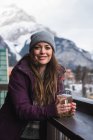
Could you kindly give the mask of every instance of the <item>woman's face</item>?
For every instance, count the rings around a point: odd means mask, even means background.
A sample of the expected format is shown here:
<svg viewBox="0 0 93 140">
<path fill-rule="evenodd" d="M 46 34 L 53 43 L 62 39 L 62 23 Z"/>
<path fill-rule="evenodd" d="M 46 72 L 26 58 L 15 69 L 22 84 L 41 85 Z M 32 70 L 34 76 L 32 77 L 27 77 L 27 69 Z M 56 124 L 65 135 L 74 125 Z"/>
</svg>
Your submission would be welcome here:
<svg viewBox="0 0 93 140">
<path fill-rule="evenodd" d="M 53 50 L 51 46 L 47 43 L 43 42 L 41 42 L 37 44 L 36 45 L 33 50 L 34 55 L 33 53 L 35 60 L 36 61 L 40 64 L 42 65 L 46 65 L 51 59 Z"/>
</svg>

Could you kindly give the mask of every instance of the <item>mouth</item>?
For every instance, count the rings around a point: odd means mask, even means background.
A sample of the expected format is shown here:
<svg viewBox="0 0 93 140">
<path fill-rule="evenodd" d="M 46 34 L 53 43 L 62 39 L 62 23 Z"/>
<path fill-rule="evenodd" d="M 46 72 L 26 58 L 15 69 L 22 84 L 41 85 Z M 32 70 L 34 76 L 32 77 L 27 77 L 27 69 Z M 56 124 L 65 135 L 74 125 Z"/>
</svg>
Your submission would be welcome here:
<svg viewBox="0 0 93 140">
<path fill-rule="evenodd" d="M 39 59 L 42 60 L 46 59 L 47 56 L 39 56 Z"/>
</svg>

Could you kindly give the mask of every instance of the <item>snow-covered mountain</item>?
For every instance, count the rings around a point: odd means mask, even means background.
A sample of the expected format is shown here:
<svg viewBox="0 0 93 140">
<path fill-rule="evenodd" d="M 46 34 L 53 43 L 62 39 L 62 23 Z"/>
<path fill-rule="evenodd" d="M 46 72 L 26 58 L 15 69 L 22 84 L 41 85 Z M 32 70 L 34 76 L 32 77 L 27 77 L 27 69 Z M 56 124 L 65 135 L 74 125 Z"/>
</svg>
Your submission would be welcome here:
<svg viewBox="0 0 93 140">
<path fill-rule="evenodd" d="M 0 47 L 3 47 L 8 48 L 9 54 L 9 59 L 10 65 L 14 66 L 18 60 L 28 52 L 29 48 L 29 40 L 31 35 L 38 30 L 45 29 L 45 28 L 51 31 L 52 30 L 36 22 L 35 18 L 33 16 L 29 15 L 21 9 L 17 7 L 14 5 L 12 5 L 2 10 L 4 11 L 0 12 Z M 93 61 L 91 58 L 91 57 L 90 53 L 78 48 L 74 42 L 68 39 L 60 38 L 59 37 L 55 35 L 56 51 L 56 56 L 59 62 L 60 63 L 66 67 L 75 68 L 79 65 L 84 66 L 86 66 L 90 68 L 93 68 Z"/>
<path fill-rule="evenodd" d="M 56 56 L 59 62 L 60 63 L 64 65 L 66 67 L 70 68 L 75 69 L 78 65 L 85 66 L 92 69 L 93 67 L 93 59 L 92 61 L 90 53 L 84 50 L 77 47 L 75 43 L 70 40 L 62 38 L 55 37 L 56 47 Z"/>
<path fill-rule="evenodd" d="M 43 25 L 39 24 L 36 22 L 34 17 L 30 15 L 26 14 L 26 12 L 25 12 L 21 9 L 15 6 L 16 5 L 12 5 L 8 7 L 7 7 L 0 12 L 0 34 L 6 42 L 7 39 L 8 41 L 13 43 L 15 48 L 18 52 L 22 47 L 24 44 L 25 40 L 29 38 L 33 32 L 37 31 L 35 30 L 41 30 L 39 29 L 44 28 Z"/>
</svg>

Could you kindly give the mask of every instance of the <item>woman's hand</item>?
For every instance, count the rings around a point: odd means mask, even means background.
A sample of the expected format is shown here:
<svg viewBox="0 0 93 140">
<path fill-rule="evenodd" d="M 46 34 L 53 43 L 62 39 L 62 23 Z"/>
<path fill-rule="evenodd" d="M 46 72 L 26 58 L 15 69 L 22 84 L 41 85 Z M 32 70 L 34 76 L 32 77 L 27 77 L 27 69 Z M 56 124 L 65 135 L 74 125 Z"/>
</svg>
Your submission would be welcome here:
<svg viewBox="0 0 93 140">
<path fill-rule="evenodd" d="M 56 107 L 58 116 L 61 116 L 63 114 L 67 114 L 71 109 L 72 105 L 70 103 L 66 104 L 62 104 L 62 103 L 57 101 L 56 103 Z M 64 97 L 63 102 L 65 99 Z"/>
<path fill-rule="evenodd" d="M 58 116 L 62 116 L 63 115 L 64 117 L 65 114 L 69 114 L 69 116 L 72 115 L 74 115 L 76 111 L 76 103 L 72 102 L 73 103 L 62 104 L 63 101 L 64 103 L 65 98 L 62 98 L 62 102 L 59 102 L 57 99 L 56 103 L 56 107 Z"/>
<path fill-rule="evenodd" d="M 71 114 L 74 115 L 76 111 L 76 104 L 77 103 L 73 102 L 71 104 Z"/>
</svg>

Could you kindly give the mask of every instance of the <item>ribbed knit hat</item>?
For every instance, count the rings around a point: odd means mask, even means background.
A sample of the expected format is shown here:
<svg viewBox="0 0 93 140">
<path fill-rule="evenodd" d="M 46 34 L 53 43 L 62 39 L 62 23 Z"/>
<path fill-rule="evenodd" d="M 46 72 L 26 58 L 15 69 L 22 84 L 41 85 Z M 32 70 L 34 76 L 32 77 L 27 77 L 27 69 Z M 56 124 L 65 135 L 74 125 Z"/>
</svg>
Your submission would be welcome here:
<svg viewBox="0 0 93 140">
<path fill-rule="evenodd" d="M 54 35 L 53 34 L 49 32 L 44 30 L 45 31 L 41 31 L 36 33 L 31 36 L 31 40 L 29 49 L 30 53 L 33 47 L 34 48 L 37 43 L 41 42 L 45 42 L 49 44 L 50 44 L 54 51 L 55 51 L 55 46 Z"/>
</svg>

